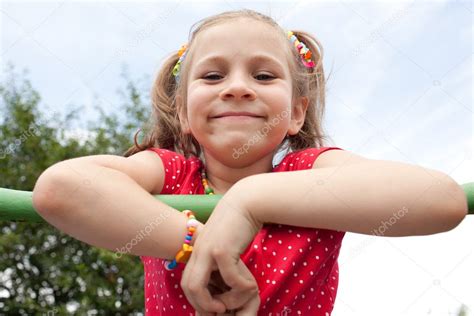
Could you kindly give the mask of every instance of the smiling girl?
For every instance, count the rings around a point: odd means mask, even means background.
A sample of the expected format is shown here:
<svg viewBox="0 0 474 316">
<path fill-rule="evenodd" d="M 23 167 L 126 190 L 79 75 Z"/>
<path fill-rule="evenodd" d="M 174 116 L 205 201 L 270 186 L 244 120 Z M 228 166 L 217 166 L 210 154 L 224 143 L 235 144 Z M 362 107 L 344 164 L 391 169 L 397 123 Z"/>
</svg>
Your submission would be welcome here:
<svg viewBox="0 0 474 316">
<path fill-rule="evenodd" d="M 335 303 L 338 284 L 338 257 L 345 232 L 370 234 L 402 207 L 407 211 L 384 232 L 385 236 L 425 235 L 446 231 L 456 227 L 468 212 L 464 191 L 446 173 L 397 162 L 368 159 L 337 147 L 325 147 L 322 123 L 325 104 L 325 84 L 321 45 L 310 33 L 284 30 L 271 18 L 248 9 L 222 13 L 202 20 L 192 33 L 187 44 L 165 61 L 157 76 L 152 93 L 154 126 L 141 144 L 136 143 L 123 157 L 104 155 L 77 158 L 61 162 L 49 168 L 38 180 L 33 197 L 35 207 L 48 222 L 74 237 L 90 244 L 114 250 L 122 247 L 142 229 L 158 218 L 164 219 L 129 251 L 142 258 L 145 272 L 145 310 L 147 315 L 220 315 L 224 313 L 240 315 L 330 315 Z M 198 222 L 191 211 L 180 212 L 153 198 L 151 194 L 223 194 L 206 224 Z M 284 153 L 278 160 L 277 153 Z"/>
</svg>

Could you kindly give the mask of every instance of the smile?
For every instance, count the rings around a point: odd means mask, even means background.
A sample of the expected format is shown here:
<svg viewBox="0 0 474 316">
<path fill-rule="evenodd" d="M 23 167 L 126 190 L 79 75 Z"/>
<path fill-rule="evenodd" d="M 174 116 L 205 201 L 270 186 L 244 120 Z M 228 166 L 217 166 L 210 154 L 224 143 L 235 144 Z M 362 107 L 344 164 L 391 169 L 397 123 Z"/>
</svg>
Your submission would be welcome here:
<svg viewBox="0 0 474 316">
<path fill-rule="evenodd" d="M 224 117 L 211 118 L 214 120 L 223 120 L 232 122 L 249 121 L 257 119 L 261 119 L 263 117 L 259 117 L 244 115 L 234 115 L 232 116 L 222 116 Z"/>
</svg>

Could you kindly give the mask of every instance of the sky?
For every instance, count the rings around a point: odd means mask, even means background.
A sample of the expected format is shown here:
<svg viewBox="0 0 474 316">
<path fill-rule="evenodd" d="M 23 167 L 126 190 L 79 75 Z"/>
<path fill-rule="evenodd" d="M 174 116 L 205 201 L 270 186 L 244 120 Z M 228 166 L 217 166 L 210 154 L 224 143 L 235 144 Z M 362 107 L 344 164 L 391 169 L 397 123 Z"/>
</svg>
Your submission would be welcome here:
<svg viewBox="0 0 474 316">
<path fill-rule="evenodd" d="M 472 4 L 468 1 L 265 1 L 242 2 L 226 1 L 119 2 L 115 1 L 43 2 L 1 1 L 1 69 L 11 62 L 17 70 L 28 69 L 28 78 L 42 97 L 41 108 L 46 115 L 62 115 L 67 108 L 84 105 L 81 120 L 95 119 L 94 104 L 101 106 L 106 112 L 117 111 L 120 105 L 118 90 L 124 90 L 125 83 L 121 75 L 125 69 L 132 79 L 140 81 L 145 91 L 149 89 L 164 57 L 176 51 L 187 40 L 190 27 L 200 19 L 223 11 L 245 8 L 253 9 L 271 16 L 284 28 L 306 30 L 314 34 L 323 45 L 325 74 L 329 75 L 324 128 L 332 140 L 330 144 L 372 159 L 398 161 L 444 172 L 461 184 L 474 181 L 473 164 L 472 49 Z M 340 256 L 340 283 L 333 315 L 454 315 L 463 303 L 474 316 L 474 219 L 471 215 L 452 231 L 435 235 L 411 237 L 379 237 L 350 233 L 345 236 Z M 72 134 L 80 138 L 83 133 L 79 125 Z"/>
</svg>

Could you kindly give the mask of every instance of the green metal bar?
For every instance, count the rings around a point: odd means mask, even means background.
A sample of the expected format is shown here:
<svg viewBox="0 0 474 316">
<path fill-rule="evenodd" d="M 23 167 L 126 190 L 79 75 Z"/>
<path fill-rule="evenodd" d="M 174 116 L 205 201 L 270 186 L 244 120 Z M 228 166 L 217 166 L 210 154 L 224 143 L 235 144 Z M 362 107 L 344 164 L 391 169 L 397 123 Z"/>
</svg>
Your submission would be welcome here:
<svg viewBox="0 0 474 316">
<path fill-rule="evenodd" d="M 461 185 L 464 190 L 465 193 L 467 198 L 468 208 L 468 214 L 474 214 L 474 182 L 470 182 L 472 183 L 468 183 Z"/>
<path fill-rule="evenodd" d="M 32 204 L 32 192 L 0 188 L 0 221 L 45 222 L 37 213 Z M 198 220 L 202 222 L 206 222 L 217 203 L 222 197 L 222 195 L 155 195 L 156 198 L 175 209 L 182 211 L 186 209 L 190 209 L 194 211 Z M 474 182 L 462 185 L 467 197 L 469 214 L 474 214 Z"/>
<path fill-rule="evenodd" d="M 32 192 L 28 191 L 14 190 L 10 189 L 0 188 L 0 221 L 37 222 L 45 222 L 41 216 L 37 213 L 32 204 Z M 182 211 L 186 209 L 190 209 L 194 211 L 198 220 L 204 223 L 208 219 L 214 208 L 222 196 L 223 195 L 155 195 L 154 197 L 177 210 Z"/>
</svg>

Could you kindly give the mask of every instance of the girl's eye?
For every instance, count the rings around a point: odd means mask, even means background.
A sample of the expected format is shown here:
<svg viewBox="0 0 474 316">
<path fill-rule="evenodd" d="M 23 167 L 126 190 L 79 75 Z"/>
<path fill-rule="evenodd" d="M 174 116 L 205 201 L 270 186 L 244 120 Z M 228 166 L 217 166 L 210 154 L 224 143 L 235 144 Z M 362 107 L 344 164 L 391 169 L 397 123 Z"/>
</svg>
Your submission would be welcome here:
<svg viewBox="0 0 474 316">
<path fill-rule="evenodd" d="M 268 81 L 269 80 L 275 79 L 276 78 L 272 76 L 267 74 L 259 74 L 255 77 L 258 79 L 260 78 L 260 80 Z"/>
<path fill-rule="evenodd" d="M 220 79 L 221 76 L 217 74 L 210 74 L 208 75 L 203 77 L 203 79 L 212 80 L 216 80 Z"/>
<path fill-rule="evenodd" d="M 254 77 L 258 80 L 268 81 L 274 79 L 275 79 L 275 77 L 268 74 L 259 74 Z M 218 74 L 210 74 L 208 75 L 203 77 L 203 79 L 210 80 L 218 80 L 222 78 L 222 76 Z"/>
</svg>

